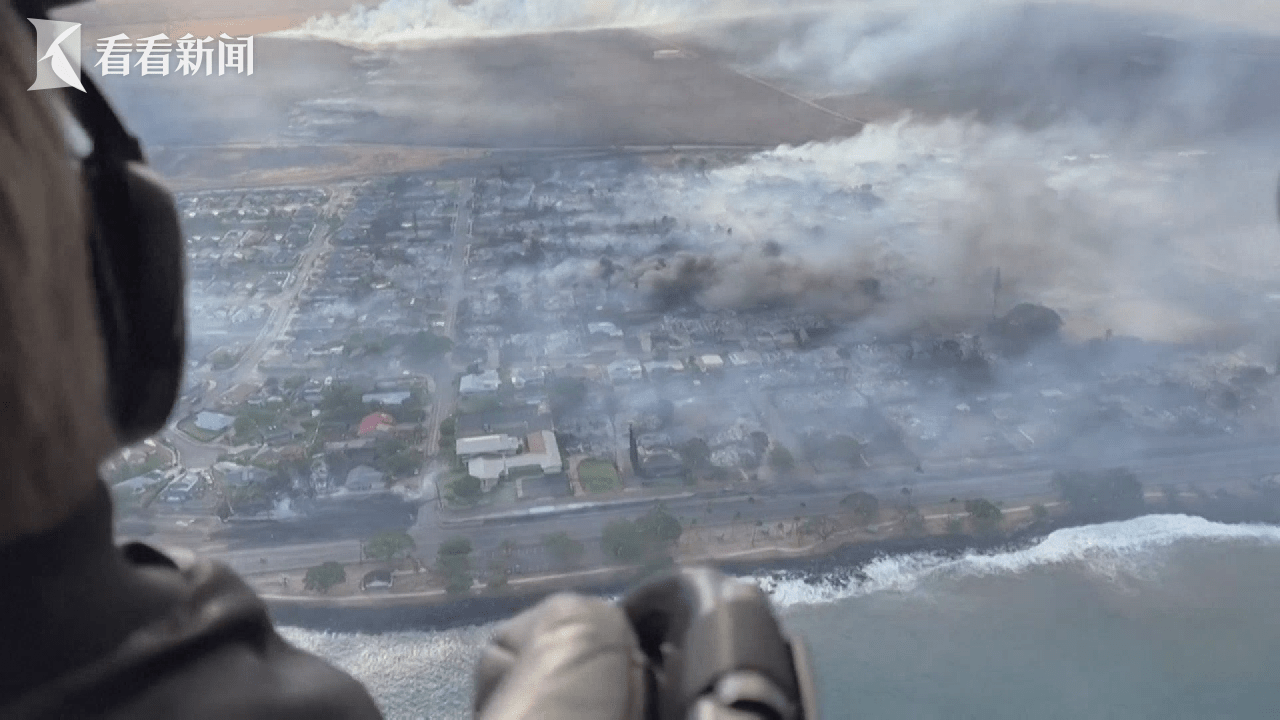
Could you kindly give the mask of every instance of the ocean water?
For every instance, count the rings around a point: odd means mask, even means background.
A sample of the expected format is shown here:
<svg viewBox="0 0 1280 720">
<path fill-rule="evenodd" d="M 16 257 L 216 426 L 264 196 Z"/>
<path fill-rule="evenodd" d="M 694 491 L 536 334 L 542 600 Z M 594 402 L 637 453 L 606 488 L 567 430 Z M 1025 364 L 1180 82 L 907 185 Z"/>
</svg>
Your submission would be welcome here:
<svg viewBox="0 0 1280 720">
<path fill-rule="evenodd" d="M 808 638 L 819 673 L 818 682 L 825 718 L 1280 718 L 1280 528 L 1218 524 L 1181 516 L 1149 516 L 1125 522 L 1059 531 L 1032 546 L 1013 552 L 948 560 L 925 556 L 885 558 L 866 567 L 867 580 L 856 586 L 761 577 L 789 627 Z M 290 640 L 337 663 L 366 683 L 389 718 L 467 718 L 470 669 L 492 625 L 438 632 L 356 635 L 284 629 Z"/>
</svg>

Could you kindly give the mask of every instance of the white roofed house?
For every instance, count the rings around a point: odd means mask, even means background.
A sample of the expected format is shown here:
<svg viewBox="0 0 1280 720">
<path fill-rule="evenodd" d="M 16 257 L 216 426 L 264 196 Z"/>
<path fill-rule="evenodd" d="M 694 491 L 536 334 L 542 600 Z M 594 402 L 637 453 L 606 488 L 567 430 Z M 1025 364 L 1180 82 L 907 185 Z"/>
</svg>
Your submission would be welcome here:
<svg viewBox="0 0 1280 720">
<path fill-rule="evenodd" d="M 187 471 L 172 481 L 165 487 L 162 498 L 164 502 L 177 504 L 182 503 L 193 498 L 199 486 L 204 479 L 200 473 L 193 471 Z"/>
<path fill-rule="evenodd" d="M 667 373 L 680 372 L 685 369 L 683 361 L 676 359 L 662 361 L 656 360 L 645 363 L 643 367 L 645 371 L 650 377 L 659 376 Z"/>
<path fill-rule="evenodd" d="M 369 404 L 375 404 L 385 406 L 399 406 L 404 404 L 411 396 L 411 391 L 389 391 L 385 392 L 366 393 L 362 397 L 362 402 Z"/>
<path fill-rule="evenodd" d="M 623 337 L 624 334 L 614 323 L 605 321 L 606 322 L 598 322 L 588 323 L 588 333 L 595 335 L 604 335 L 609 337 L 618 338 Z"/>
<path fill-rule="evenodd" d="M 553 430 L 543 430 L 528 434 L 525 440 L 525 452 L 512 455 L 489 455 L 472 457 L 468 462 L 468 473 L 482 481 L 482 488 L 486 491 L 490 490 L 501 478 L 505 477 L 513 470 L 528 468 L 536 468 L 545 474 L 561 472 L 563 468 L 559 448 Z"/>
<path fill-rule="evenodd" d="M 518 389 L 523 388 L 527 385 L 535 386 L 540 385 L 545 381 L 545 372 L 542 368 L 525 369 L 517 367 L 510 370 L 510 378 L 513 386 Z"/>
<path fill-rule="evenodd" d="M 717 354 L 704 354 L 697 358 L 697 363 L 701 369 L 705 371 L 718 370 L 723 368 L 725 364 L 723 357 Z"/>
<path fill-rule="evenodd" d="M 607 371 L 611 380 L 615 382 L 634 380 L 639 380 L 643 378 L 643 367 L 639 360 L 632 358 L 624 358 L 610 363 L 607 367 Z"/>
<path fill-rule="evenodd" d="M 462 376 L 459 383 L 459 392 L 464 395 L 482 394 L 496 392 L 501 387 L 501 380 L 497 370 L 489 370 L 485 372 Z"/>
<path fill-rule="evenodd" d="M 366 465 L 360 465 L 351 469 L 348 474 L 346 479 L 345 486 L 348 490 L 355 491 L 367 491 L 373 489 L 383 482 L 384 474 L 371 467 Z"/>
<path fill-rule="evenodd" d="M 460 438 L 456 441 L 456 453 L 458 457 L 464 459 L 478 456 L 515 454 L 520 448 L 520 440 L 514 436 L 503 434 L 494 434 L 474 437 Z"/>
</svg>

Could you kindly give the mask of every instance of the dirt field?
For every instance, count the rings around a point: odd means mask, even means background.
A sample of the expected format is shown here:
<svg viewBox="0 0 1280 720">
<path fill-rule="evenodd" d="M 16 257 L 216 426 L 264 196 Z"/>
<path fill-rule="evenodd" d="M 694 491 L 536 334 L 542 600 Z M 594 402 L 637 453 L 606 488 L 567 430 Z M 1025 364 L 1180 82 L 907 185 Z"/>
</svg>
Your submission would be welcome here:
<svg viewBox="0 0 1280 720">
<path fill-rule="evenodd" d="M 255 44 L 254 76 L 198 77 L 109 77 L 103 82 L 143 139 L 150 145 L 369 143 L 481 148 L 564 147 L 629 145 L 720 144 L 774 145 L 849 136 L 862 125 L 703 58 L 655 59 L 662 42 L 631 31 L 595 31 L 472 41 L 364 52 L 324 42 L 260 38 Z"/>
<path fill-rule="evenodd" d="M 433 169 L 446 162 L 474 159 L 483 155 L 483 151 L 390 145 L 343 145 L 318 148 L 295 148 L 231 146 L 211 148 L 161 148 L 151 154 L 151 161 L 167 179 L 172 188 L 179 191 L 221 188 L 266 187 L 296 185 L 312 185 L 397 172 Z M 312 150 L 304 153 L 294 152 L 300 150 Z"/>
</svg>

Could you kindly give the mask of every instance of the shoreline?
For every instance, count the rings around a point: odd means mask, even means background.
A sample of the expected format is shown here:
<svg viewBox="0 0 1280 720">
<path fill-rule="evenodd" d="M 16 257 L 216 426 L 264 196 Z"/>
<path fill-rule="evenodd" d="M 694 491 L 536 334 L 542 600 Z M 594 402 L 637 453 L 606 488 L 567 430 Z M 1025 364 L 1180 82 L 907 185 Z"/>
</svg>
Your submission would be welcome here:
<svg viewBox="0 0 1280 720">
<path fill-rule="evenodd" d="M 774 557 L 711 560 L 703 563 L 735 576 L 788 575 L 810 584 L 835 582 L 856 583 L 866 579 L 861 570 L 877 558 L 925 553 L 951 559 L 971 553 L 990 554 L 1028 547 L 1058 530 L 1126 520 L 1153 514 L 1181 514 L 1226 524 L 1257 524 L 1280 525 L 1280 495 L 1273 492 L 1262 498 L 1244 498 L 1232 495 L 1205 497 L 1190 501 L 1148 503 L 1141 512 L 1089 516 L 1067 513 L 1000 533 L 984 536 L 967 533 L 957 535 L 893 536 L 880 539 L 845 542 L 833 548 Z M 276 625 L 316 631 L 373 634 L 410 631 L 430 632 L 484 624 L 505 619 L 532 606 L 554 592 L 569 591 L 608 597 L 620 595 L 642 575 L 644 568 L 631 566 L 595 568 L 553 576 L 513 579 L 512 584 L 528 587 L 499 593 L 475 594 L 463 597 L 425 601 L 420 597 L 370 596 L 355 598 L 303 597 L 266 599 Z"/>
</svg>

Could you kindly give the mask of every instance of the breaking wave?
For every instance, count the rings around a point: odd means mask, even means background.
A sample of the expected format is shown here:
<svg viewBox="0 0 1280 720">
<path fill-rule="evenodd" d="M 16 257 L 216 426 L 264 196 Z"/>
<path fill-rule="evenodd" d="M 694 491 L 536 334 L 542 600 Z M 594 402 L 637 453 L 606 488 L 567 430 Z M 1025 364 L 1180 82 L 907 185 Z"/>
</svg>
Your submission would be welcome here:
<svg viewBox="0 0 1280 720">
<path fill-rule="evenodd" d="M 1028 548 L 992 554 L 969 554 L 955 559 L 926 553 L 878 558 L 863 568 L 859 579 L 832 576 L 815 582 L 781 576 L 756 578 L 780 608 L 819 605 L 881 592 L 912 592 L 928 581 L 1020 574 L 1037 568 L 1056 565 L 1072 566 L 1089 574 L 1108 579 L 1145 574 L 1158 560 L 1157 551 L 1187 542 L 1237 542 L 1280 545 L 1280 527 L 1263 525 L 1223 524 L 1185 515 L 1150 515 L 1126 521 L 1057 530 Z"/>
<path fill-rule="evenodd" d="M 1228 525 L 1182 515 L 1150 515 L 1126 521 L 1059 530 L 1026 548 L 991 554 L 970 554 L 956 559 L 923 554 L 879 558 L 861 569 L 861 580 L 847 580 L 848 571 L 835 570 L 818 582 L 776 576 L 756 578 L 783 611 L 833 603 L 878 593 L 910 593 L 924 591 L 938 581 L 1016 575 L 1053 566 L 1065 567 L 1111 581 L 1152 574 L 1161 568 L 1161 551 L 1185 543 L 1246 543 L 1270 546 L 1280 545 L 1280 527 L 1256 525 Z M 292 644 L 326 658 L 364 682 L 388 718 L 410 720 L 470 717 L 471 670 L 496 624 L 491 623 L 436 632 L 400 632 L 374 635 L 312 631 L 285 627 L 280 631 Z"/>
</svg>

